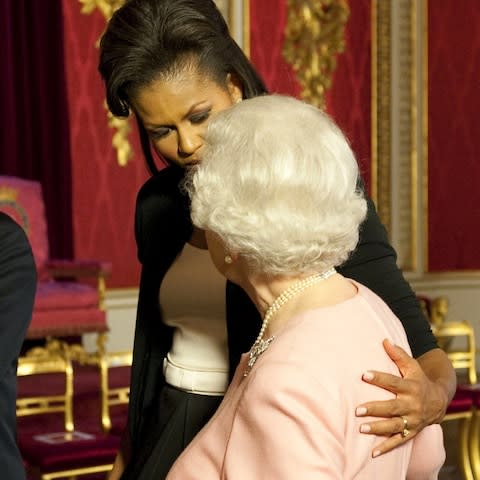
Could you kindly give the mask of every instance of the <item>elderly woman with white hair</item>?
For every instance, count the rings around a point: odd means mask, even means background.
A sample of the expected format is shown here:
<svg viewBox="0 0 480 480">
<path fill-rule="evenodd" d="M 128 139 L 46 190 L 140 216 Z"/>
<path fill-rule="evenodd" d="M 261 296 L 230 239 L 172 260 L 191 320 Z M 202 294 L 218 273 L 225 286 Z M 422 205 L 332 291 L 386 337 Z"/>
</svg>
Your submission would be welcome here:
<svg viewBox="0 0 480 480">
<path fill-rule="evenodd" d="M 347 141 L 341 131 L 324 112 L 293 98 L 272 95 L 246 100 L 219 114 L 208 127 L 201 163 L 191 170 L 186 187 L 191 197 L 191 213 L 194 224 L 204 229 L 213 263 L 223 275 L 246 291 L 263 317 L 263 323 L 251 350 L 243 355 L 232 382 L 218 411 L 171 468 L 168 479 L 329 479 L 411 478 L 417 480 L 436 478 L 444 458 L 441 428 L 437 425 L 427 427 L 411 441 L 384 455 L 376 455 L 375 446 L 380 437 L 358 435 L 363 420 L 354 416 L 355 406 L 372 399 L 387 400 L 395 395 L 362 381 L 362 372 L 373 368 L 401 376 L 382 348 L 382 341 L 390 341 L 410 352 L 403 326 L 384 302 L 366 287 L 337 273 L 335 268 L 343 263 L 354 249 L 359 238 L 359 227 L 366 214 L 366 202 L 358 183 L 358 166 Z M 409 434 L 406 424 L 401 436 Z"/>
</svg>

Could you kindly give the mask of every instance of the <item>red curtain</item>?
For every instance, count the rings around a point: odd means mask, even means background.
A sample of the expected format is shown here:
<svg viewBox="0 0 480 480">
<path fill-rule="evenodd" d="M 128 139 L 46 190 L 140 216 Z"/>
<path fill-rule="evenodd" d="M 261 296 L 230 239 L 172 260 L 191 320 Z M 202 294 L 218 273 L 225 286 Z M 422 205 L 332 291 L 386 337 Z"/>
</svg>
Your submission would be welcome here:
<svg viewBox="0 0 480 480">
<path fill-rule="evenodd" d="M 1 0 L 0 8 L 0 63 L 3 67 L 0 82 L 1 121 L 0 126 L 0 174 L 17 176 L 40 181 L 44 191 L 49 229 L 51 256 L 62 257 L 72 257 L 71 171 L 68 117 L 64 69 L 62 5 L 59 1 L 45 2 L 26 0 Z"/>
</svg>

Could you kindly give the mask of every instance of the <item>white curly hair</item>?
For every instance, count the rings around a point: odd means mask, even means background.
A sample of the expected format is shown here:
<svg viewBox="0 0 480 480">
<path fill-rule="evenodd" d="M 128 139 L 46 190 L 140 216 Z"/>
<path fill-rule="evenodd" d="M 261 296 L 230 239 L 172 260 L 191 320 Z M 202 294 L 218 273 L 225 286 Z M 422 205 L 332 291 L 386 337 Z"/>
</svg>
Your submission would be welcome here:
<svg viewBox="0 0 480 480">
<path fill-rule="evenodd" d="M 346 138 L 329 116 L 322 111 L 299 100 L 281 95 L 267 95 L 243 101 L 220 113 L 209 124 L 206 134 L 202 160 L 190 173 L 185 184 L 191 199 L 191 215 L 193 223 L 203 229 L 215 232 L 222 240 L 229 251 L 234 251 L 243 257 L 254 271 L 275 275 L 293 275 L 325 270 L 343 263 L 358 242 L 359 227 L 366 214 L 366 202 L 362 191 L 358 186 L 359 174 L 357 162 Z"/>
</svg>

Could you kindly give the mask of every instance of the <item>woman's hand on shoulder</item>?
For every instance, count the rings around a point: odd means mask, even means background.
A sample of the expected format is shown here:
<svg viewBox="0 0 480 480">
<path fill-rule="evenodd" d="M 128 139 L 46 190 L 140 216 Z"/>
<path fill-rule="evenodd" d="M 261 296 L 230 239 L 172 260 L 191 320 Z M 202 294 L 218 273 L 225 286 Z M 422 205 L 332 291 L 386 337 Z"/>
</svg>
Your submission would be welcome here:
<svg viewBox="0 0 480 480">
<path fill-rule="evenodd" d="M 396 398 L 390 400 L 369 402 L 358 406 L 356 410 L 356 416 L 382 417 L 381 420 L 362 424 L 360 428 L 361 433 L 373 434 L 387 437 L 387 439 L 376 446 L 372 453 L 374 457 L 387 452 L 405 443 L 413 438 L 428 425 L 438 423 L 442 420 L 451 397 L 450 392 L 452 388 L 451 382 L 442 381 L 451 377 L 451 372 L 446 372 L 445 378 L 440 378 L 438 382 L 433 379 L 429 378 L 419 362 L 406 353 L 403 349 L 385 340 L 383 344 L 386 352 L 399 368 L 401 377 L 382 372 L 372 371 L 364 373 L 363 380 L 370 384 L 383 388 L 395 394 Z"/>
</svg>

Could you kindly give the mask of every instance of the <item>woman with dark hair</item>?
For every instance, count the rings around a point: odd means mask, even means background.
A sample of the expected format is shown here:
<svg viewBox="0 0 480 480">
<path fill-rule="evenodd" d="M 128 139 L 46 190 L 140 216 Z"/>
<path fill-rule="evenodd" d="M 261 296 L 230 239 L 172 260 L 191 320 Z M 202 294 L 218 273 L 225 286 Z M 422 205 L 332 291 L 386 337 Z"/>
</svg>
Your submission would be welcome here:
<svg viewBox="0 0 480 480">
<path fill-rule="evenodd" d="M 139 259 L 142 265 L 135 337 L 128 430 L 123 447 L 117 458 L 111 478 L 151 478 L 163 478 L 178 455 L 211 416 L 219 404 L 242 353 L 250 349 L 261 322 L 258 312 L 242 289 L 229 282 L 224 287 L 223 278 L 211 267 L 203 232 L 191 225 L 188 197 L 181 188 L 185 171 L 198 162 L 205 129 L 211 117 L 240 101 L 268 93 L 265 85 L 240 48 L 229 35 L 227 25 L 212 0 L 130 0 L 113 15 L 101 40 L 99 69 L 105 84 L 108 104 L 113 115 L 126 117 L 133 112 L 137 121 L 144 155 L 152 176 L 141 189 L 137 198 L 135 229 Z M 339 269 L 343 275 L 361 282 L 381 297 L 403 323 L 415 361 L 396 346 L 386 346 L 386 351 L 400 370 L 403 380 L 384 372 L 365 372 L 363 380 L 395 393 L 397 398 L 387 401 L 373 401 L 360 405 L 352 415 L 381 418 L 362 424 L 362 432 L 388 437 L 375 450 L 383 453 L 408 441 L 428 425 L 441 421 L 455 388 L 455 375 L 446 355 L 440 350 L 412 291 L 396 264 L 396 255 L 379 220 L 372 202 L 368 199 L 368 210 L 356 249 Z M 159 172 L 153 155 L 157 155 L 168 165 Z"/>
</svg>

